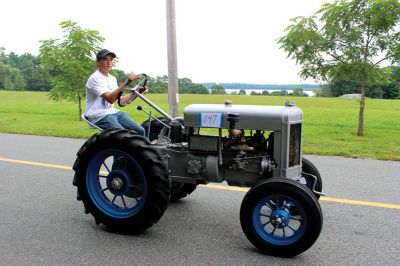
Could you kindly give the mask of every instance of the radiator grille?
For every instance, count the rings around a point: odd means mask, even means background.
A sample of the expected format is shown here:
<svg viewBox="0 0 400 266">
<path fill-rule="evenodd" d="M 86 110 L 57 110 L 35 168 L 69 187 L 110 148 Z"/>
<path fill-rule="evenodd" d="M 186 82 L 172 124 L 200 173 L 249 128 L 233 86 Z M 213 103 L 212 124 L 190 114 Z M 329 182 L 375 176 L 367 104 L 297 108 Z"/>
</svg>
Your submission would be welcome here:
<svg viewBox="0 0 400 266">
<path fill-rule="evenodd" d="M 301 141 L 301 124 L 293 124 L 291 125 L 290 126 L 290 133 L 289 154 L 289 167 L 295 166 L 300 164 L 301 154 L 300 155 Z"/>
</svg>

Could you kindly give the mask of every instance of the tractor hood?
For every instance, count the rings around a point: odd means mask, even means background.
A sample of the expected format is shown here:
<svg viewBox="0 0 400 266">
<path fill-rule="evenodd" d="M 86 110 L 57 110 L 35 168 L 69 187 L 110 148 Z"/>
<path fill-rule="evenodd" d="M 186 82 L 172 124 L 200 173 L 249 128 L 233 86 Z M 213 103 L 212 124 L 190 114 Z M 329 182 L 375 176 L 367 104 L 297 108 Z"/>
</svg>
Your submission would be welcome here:
<svg viewBox="0 0 400 266">
<path fill-rule="evenodd" d="M 295 106 L 293 102 L 289 102 L 284 106 L 271 106 L 249 105 L 233 105 L 228 101 L 224 104 L 192 104 L 187 106 L 184 110 L 184 125 L 190 127 L 228 128 L 229 128 L 231 117 L 235 117 L 235 128 L 248 129 L 271 130 L 279 130 L 284 125 L 303 122 L 303 114 L 302 110 Z"/>
</svg>

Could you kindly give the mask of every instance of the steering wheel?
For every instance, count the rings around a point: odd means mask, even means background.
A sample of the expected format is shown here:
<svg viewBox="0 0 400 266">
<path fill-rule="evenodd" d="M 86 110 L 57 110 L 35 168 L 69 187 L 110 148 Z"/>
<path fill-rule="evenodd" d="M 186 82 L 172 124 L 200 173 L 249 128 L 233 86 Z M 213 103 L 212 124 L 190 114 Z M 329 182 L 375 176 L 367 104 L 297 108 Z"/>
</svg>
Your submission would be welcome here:
<svg viewBox="0 0 400 266">
<path fill-rule="evenodd" d="M 143 73 L 138 75 L 138 76 L 142 76 L 141 77 L 137 83 L 133 88 L 129 89 L 129 90 L 132 94 L 132 91 L 136 90 L 137 92 L 142 93 L 145 91 L 145 87 L 147 83 L 147 80 L 148 78 L 146 74 Z M 122 105 L 120 101 L 122 95 L 122 91 L 121 91 L 118 96 L 118 105 L 121 107 L 123 107 L 131 103 L 135 98 L 134 98 L 126 103 L 127 104 Z M 134 80 L 127 79 L 126 82 L 126 86 L 127 86 Z"/>
</svg>

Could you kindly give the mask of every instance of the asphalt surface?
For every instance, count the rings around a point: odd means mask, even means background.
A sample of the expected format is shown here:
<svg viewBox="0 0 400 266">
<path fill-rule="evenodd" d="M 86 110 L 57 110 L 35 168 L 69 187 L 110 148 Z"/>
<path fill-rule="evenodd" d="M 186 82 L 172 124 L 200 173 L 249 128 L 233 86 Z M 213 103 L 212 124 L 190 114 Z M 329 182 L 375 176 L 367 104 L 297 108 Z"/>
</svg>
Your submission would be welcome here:
<svg viewBox="0 0 400 266">
<path fill-rule="evenodd" d="M 309 250 L 298 256 L 288 259 L 263 255 L 256 250 L 242 232 L 239 220 L 239 208 L 245 192 L 200 187 L 186 199 L 170 205 L 159 222 L 141 235 L 124 235 L 108 232 L 105 227 L 96 225 L 92 216 L 84 214 L 82 203 L 75 200 L 76 191 L 72 184 L 73 171 L 68 169 L 74 162 L 76 152 L 85 140 L 6 134 L 0 134 L 0 265 L 400 265 L 400 162 L 352 159 L 338 157 L 306 156 L 318 167 L 323 179 L 323 191 L 328 195 L 320 201 L 324 216 L 324 226 L 319 239 Z M 66 170 L 50 165 L 30 165 L 25 162 L 31 162 L 67 166 Z M 359 200 L 361 204 L 351 204 L 346 200 Z M 377 208 L 374 203 L 393 204 Z M 344 203 L 334 202 L 337 198 L 346 199 Z"/>
</svg>

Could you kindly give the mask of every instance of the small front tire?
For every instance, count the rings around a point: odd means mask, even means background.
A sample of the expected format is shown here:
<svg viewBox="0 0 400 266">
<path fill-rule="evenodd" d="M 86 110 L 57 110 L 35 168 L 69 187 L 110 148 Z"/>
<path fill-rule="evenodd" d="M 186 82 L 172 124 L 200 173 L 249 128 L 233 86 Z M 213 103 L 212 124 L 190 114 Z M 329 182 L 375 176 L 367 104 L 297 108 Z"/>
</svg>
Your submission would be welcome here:
<svg viewBox="0 0 400 266">
<path fill-rule="evenodd" d="M 277 178 L 272 178 L 256 185 L 248 191 L 242 203 L 240 213 L 240 219 L 243 231 L 251 243 L 253 244 L 262 252 L 269 255 L 285 257 L 291 257 L 300 254 L 312 246 L 317 239 L 321 231 L 323 221 L 321 209 L 317 199 L 311 191 L 295 181 L 289 179 Z"/>
</svg>

